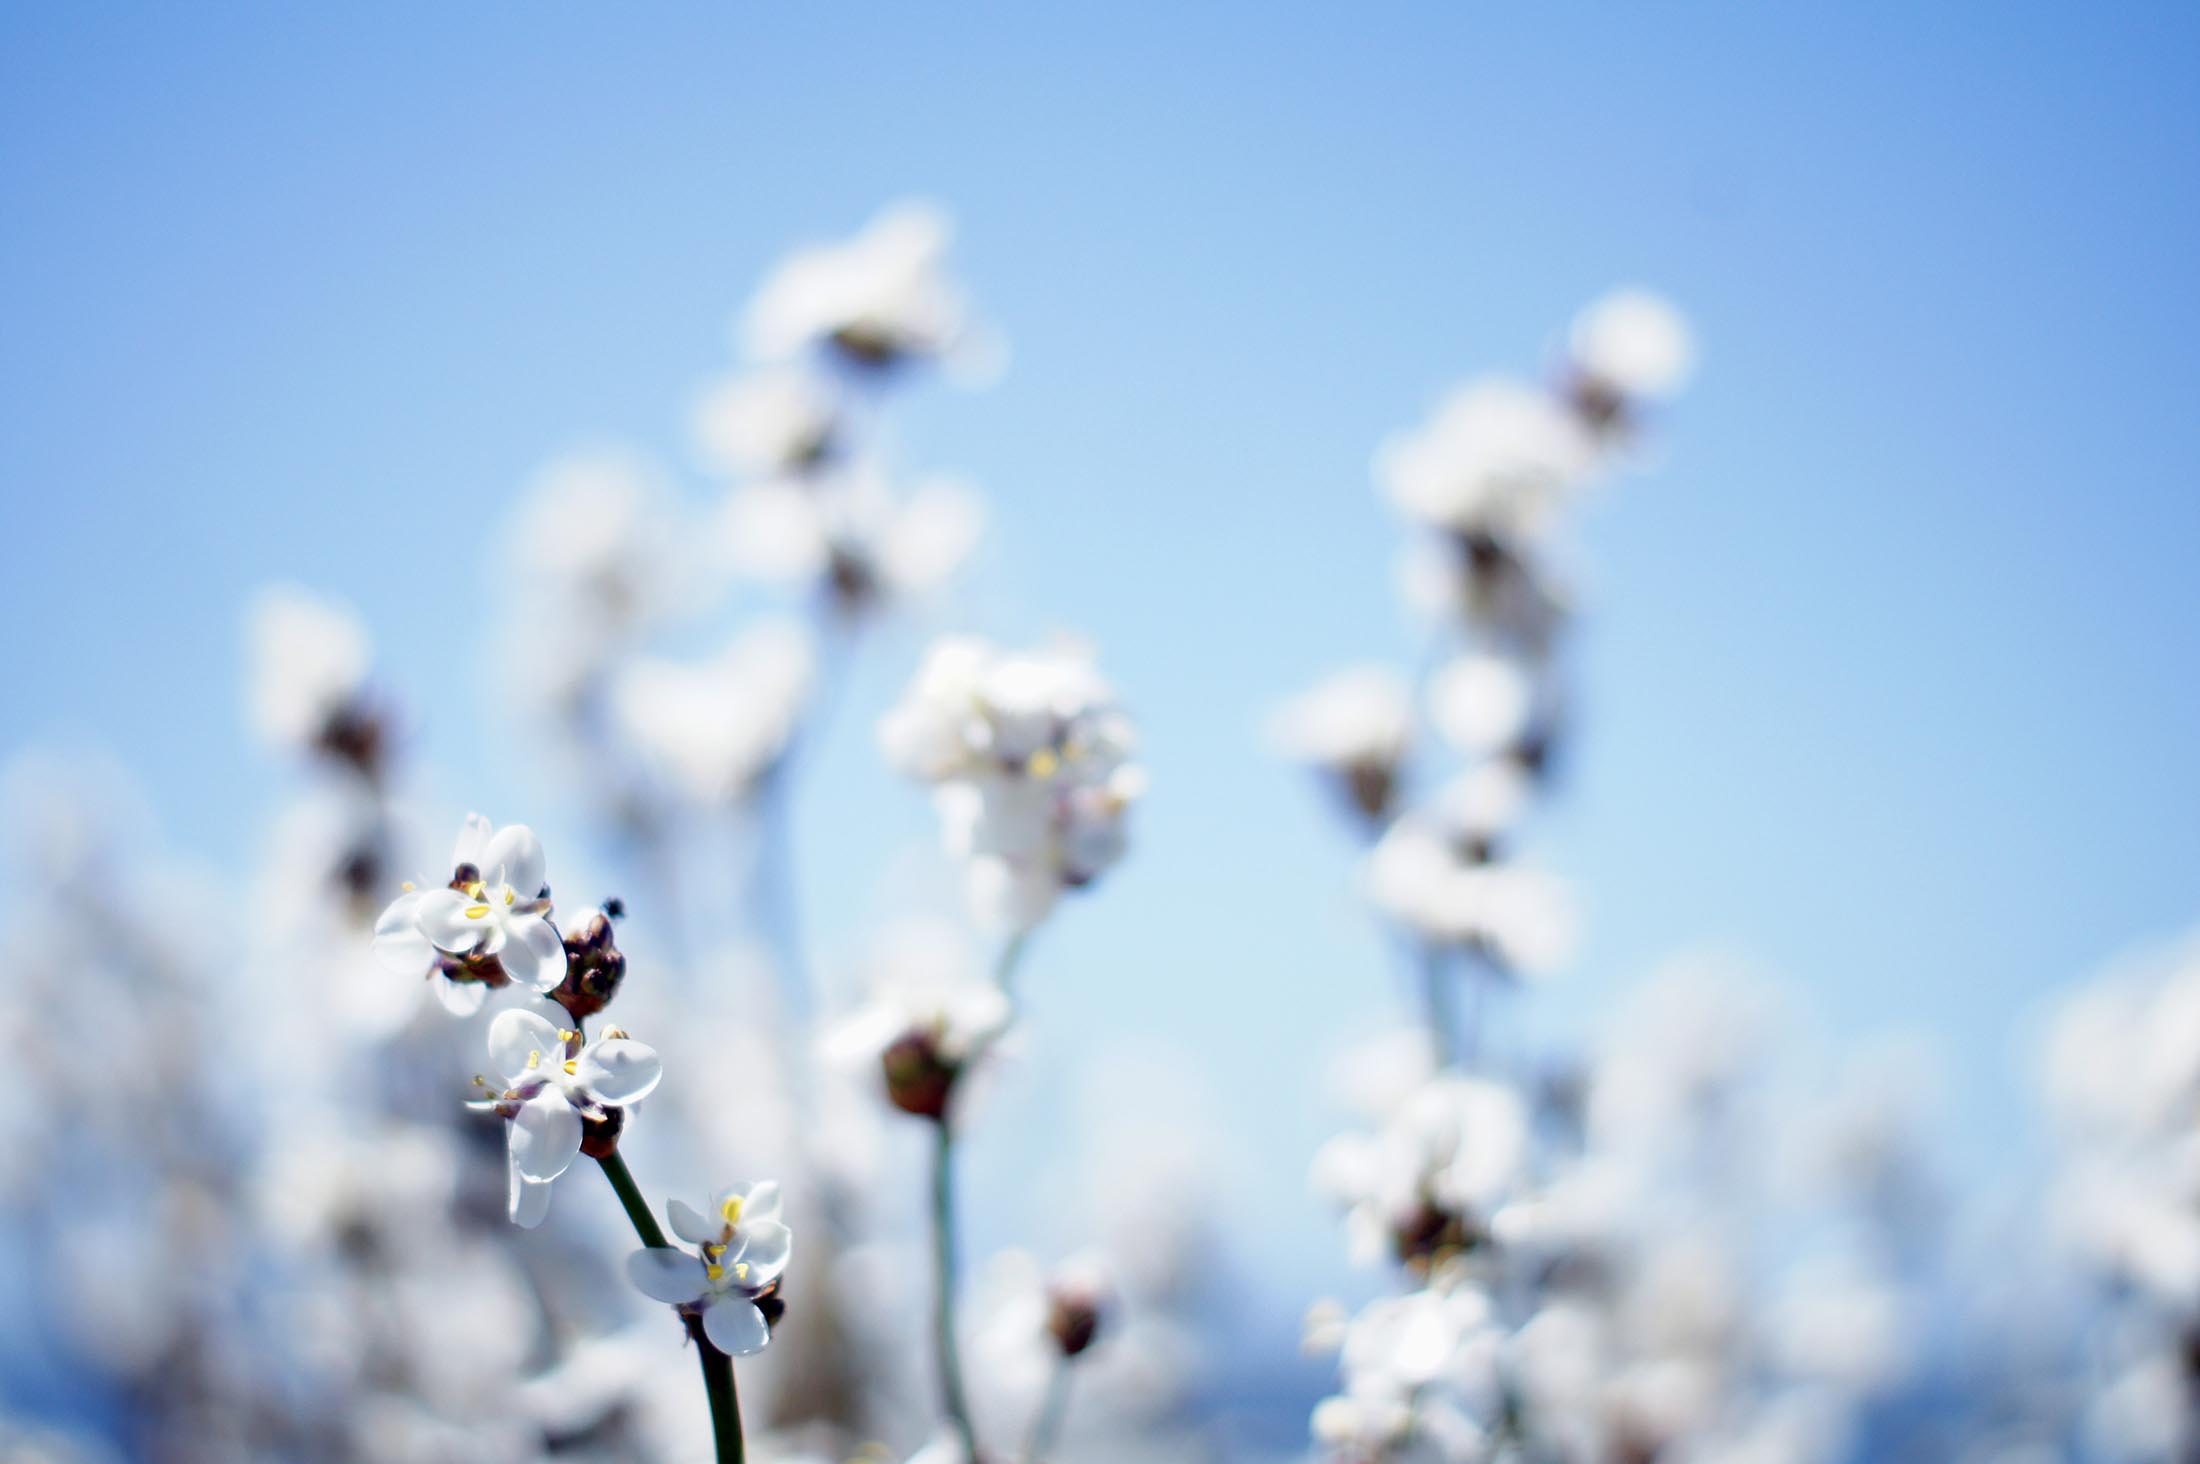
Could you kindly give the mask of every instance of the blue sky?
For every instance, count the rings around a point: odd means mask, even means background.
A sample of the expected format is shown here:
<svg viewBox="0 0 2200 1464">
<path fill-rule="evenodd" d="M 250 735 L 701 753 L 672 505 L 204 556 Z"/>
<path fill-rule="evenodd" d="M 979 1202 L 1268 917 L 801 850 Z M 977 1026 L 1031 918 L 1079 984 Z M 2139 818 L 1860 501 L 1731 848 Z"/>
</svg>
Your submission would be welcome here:
<svg viewBox="0 0 2200 1464">
<path fill-rule="evenodd" d="M 1535 365 L 1573 308 L 1614 283 L 1656 285 L 1695 317 L 1705 369 L 1663 424 L 1660 470 L 1612 495 L 1588 524 L 1583 744 L 1547 853 L 1583 884 L 1591 924 L 1581 970 L 1537 1001 L 1555 1031 L 1578 1025 L 1665 952 L 1710 941 L 1743 949 L 1799 983 L 1836 1033 L 1922 1028 L 1952 1057 L 1950 1130 L 1965 1164 L 1989 1167 L 2020 1131 L 2019 1037 L 2040 999 L 2125 944 L 2190 923 L 2200 882 L 2200 689 L 2189 660 L 2200 619 L 2200 444 L 2187 428 L 2200 371 L 2198 16 L 2188 8 L 1548 6 L 628 7 L 483 3 L 461 7 L 11 7 L 0 19 L 0 438 L 11 530 L 0 566 L 1 745 L 87 741 L 139 768 L 173 842 L 236 863 L 286 783 L 241 732 L 237 620 L 253 586 L 292 578 L 346 597 L 369 617 L 447 802 L 527 817 L 534 788 L 448 642 L 496 542 L 460 542 L 549 453 L 608 436 L 677 455 L 686 394 L 726 359 L 728 315 L 785 246 L 848 231 L 889 198 L 924 193 L 957 212 L 964 272 L 1015 352 L 997 389 L 919 392 L 899 425 L 911 461 L 971 472 L 997 513 L 963 618 L 1010 639 L 1070 626 L 1091 636 L 1146 726 L 1155 786 L 1134 859 L 1036 954 L 1037 1038 L 1164 1031 L 1242 1142 L 1233 1206 L 1276 1212 L 1275 1246 L 1330 1244 L 1300 1176 L 1328 1121 L 1312 1077 L 1339 1024 L 1370 1026 L 1394 992 L 1321 809 L 1257 744 L 1265 708 L 1336 662 L 1411 651 L 1387 581 L 1398 532 L 1367 483 L 1369 451 L 1463 373 Z M 873 871 L 927 815 L 870 761 L 867 723 L 916 653 L 907 636 L 875 645 L 809 791 L 803 879 L 823 942 L 852 945 Z"/>
</svg>

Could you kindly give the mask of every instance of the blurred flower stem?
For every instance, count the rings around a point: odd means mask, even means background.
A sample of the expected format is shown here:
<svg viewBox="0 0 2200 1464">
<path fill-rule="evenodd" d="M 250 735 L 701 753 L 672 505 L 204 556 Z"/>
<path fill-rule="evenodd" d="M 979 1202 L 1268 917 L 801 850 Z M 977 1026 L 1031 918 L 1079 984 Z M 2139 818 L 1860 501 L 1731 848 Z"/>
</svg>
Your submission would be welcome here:
<svg viewBox="0 0 2200 1464">
<path fill-rule="evenodd" d="M 1460 1059 L 1459 1022 L 1453 973 L 1447 967 L 1443 949 L 1433 942 L 1423 941 L 1416 948 L 1416 965 L 1422 990 L 1425 1020 L 1435 1063 L 1440 1068 L 1450 1068 Z"/>
<path fill-rule="evenodd" d="M 684 1323 L 697 1350 L 712 1417 L 716 1464 L 745 1464 L 745 1450 L 732 1359 L 709 1341 L 697 1316 L 684 1315 Z M 620 1154 L 614 1149 L 598 1161 L 643 1245 L 660 1251 L 670 1245 Z"/>
<path fill-rule="evenodd" d="M 935 1283 L 934 1332 L 942 1406 L 972 1464 L 982 1464 L 961 1371 L 956 1327 L 956 1214 L 953 1169 L 954 1141 L 953 1104 L 936 1119 L 932 1179 L 932 1219 Z M 964 1058 L 961 1071 L 967 1073 L 1014 1021 L 1014 979 L 1032 933 L 1027 929 L 1016 932 L 1003 947 L 995 965 L 994 980 L 1008 1002 L 1007 1015 L 996 1029 L 980 1038 Z"/>
<path fill-rule="evenodd" d="M 1024 1455 L 1024 1464 L 1043 1464 L 1057 1446 L 1066 1415 L 1074 1363 L 1071 1357 L 1063 1356 L 1057 1360 L 1049 1379 L 1043 1400 L 1035 1418 Z"/>
</svg>

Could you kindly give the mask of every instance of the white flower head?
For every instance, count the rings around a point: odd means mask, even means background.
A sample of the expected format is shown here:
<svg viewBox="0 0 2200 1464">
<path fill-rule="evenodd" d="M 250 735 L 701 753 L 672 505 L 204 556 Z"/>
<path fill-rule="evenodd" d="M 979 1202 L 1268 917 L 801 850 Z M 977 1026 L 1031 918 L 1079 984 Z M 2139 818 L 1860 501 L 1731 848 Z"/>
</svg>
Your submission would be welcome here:
<svg viewBox="0 0 2200 1464">
<path fill-rule="evenodd" d="M 890 763 L 935 787 L 945 846 L 965 865 L 974 908 L 991 925 L 1026 930 L 1045 917 L 1061 890 L 1089 885 L 1122 857 L 1128 811 L 1144 791 L 1144 771 L 1131 761 L 1136 741 L 1129 721 L 1086 655 L 1066 651 L 1008 654 L 970 637 L 936 642 L 903 700 L 881 721 L 880 741 Z"/>
<path fill-rule="evenodd" d="M 650 657 L 631 664 L 613 685 L 610 707 L 621 734 L 663 784 L 703 807 L 725 806 L 745 798 L 785 751 L 807 708 L 815 674 L 815 652 L 808 632 L 793 620 L 767 620 L 746 628 L 718 656 L 695 664 Z"/>
<path fill-rule="evenodd" d="M 783 360 L 816 346 L 828 347 L 850 363 L 873 367 L 945 355 L 967 333 L 967 309 L 960 289 L 947 275 L 945 265 L 953 228 L 944 211 L 926 203 L 904 202 L 881 211 L 859 234 L 841 243 L 808 247 L 790 255 L 764 283 L 748 308 L 743 331 L 748 351 L 762 360 Z"/>
<path fill-rule="evenodd" d="M 1668 300 L 1648 291 L 1629 287 L 1609 293 L 1582 310 L 1573 323 L 1569 339 L 1569 355 L 1575 370 L 1600 389 L 1622 399 L 1658 399 L 1672 395 L 1685 385 L 1694 367 L 1694 342 L 1685 318 Z"/>
<path fill-rule="evenodd" d="M 807 371 L 786 366 L 731 375 L 709 385 L 699 395 L 692 416 L 693 435 L 709 467 L 730 477 L 768 477 L 809 471 L 831 452 L 838 408 L 830 388 Z"/>
<path fill-rule="evenodd" d="M 1516 812 L 1526 790 L 1499 765 L 1490 765 L 1456 788 L 1448 811 L 1454 818 L 1480 820 L 1482 827 L 1453 829 L 1427 814 L 1413 813 L 1395 822 L 1367 858 L 1367 894 L 1378 909 L 1432 943 L 1476 947 L 1509 973 L 1521 976 L 1543 976 L 1564 965 L 1573 953 L 1577 920 L 1571 892 L 1562 880 L 1539 870 L 1488 861 L 1489 843 Z"/>
<path fill-rule="evenodd" d="M 668 1206 L 668 1217 L 678 1238 L 698 1248 L 696 1253 L 671 1247 L 648 1247 L 631 1253 L 627 1265 L 629 1278 L 645 1295 L 698 1317 L 711 1344 L 730 1355 L 749 1355 L 763 1350 L 770 1340 L 770 1327 L 756 1300 L 774 1287 L 791 1256 L 791 1232 L 781 1220 L 781 1194 L 777 1182 L 766 1181 L 732 1187 L 712 1197 L 707 1214 L 674 1199 Z"/>
<path fill-rule="evenodd" d="M 1327 1143 L 1317 1156 L 1314 1169 L 1315 1188 L 1346 1206 L 1353 1250 L 1362 1262 L 1388 1254 L 1423 1265 L 1437 1263 L 1486 1234 L 1494 1216 L 1524 1188 L 1529 1157 L 1529 1114 L 1525 1103 L 1513 1088 L 1488 1080 L 1446 1073 L 1433 1078 L 1392 1112 L 1381 1129 L 1372 1134 L 1346 1134 Z"/>
<path fill-rule="evenodd" d="M 566 974 L 566 947 L 552 920 L 545 857 L 539 840 L 529 826 L 516 824 L 497 829 L 483 815 L 470 814 L 464 824 L 453 853 L 453 873 L 447 886 L 431 889 L 408 889 L 386 908 L 376 922 L 373 948 L 387 967 L 406 974 L 437 978 L 438 993 L 453 1012 L 466 1016 L 480 1009 L 488 989 L 511 981 L 545 994 L 557 988 Z"/>
<path fill-rule="evenodd" d="M 967 559 L 982 535 L 986 511 L 978 493 L 961 479 L 937 475 L 919 481 L 906 495 L 896 494 L 876 473 L 851 471 L 809 481 L 771 480 L 737 491 L 727 503 L 722 526 L 728 560 L 735 572 L 768 582 L 817 585 L 844 611 L 862 611 L 878 603 L 918 598 L 944 585 Z"/>
<path fill-rule="evenodd" d="M 1505 379 L 1483 379 L 1455 389 L 1421 428 L 1392 438 L 1377 452 L 1375 474 L 1394 503 L 1414 519 L 1454 534 L 1488 536 L 1501 541 L 1537 538 L 1597 465 L 1596 442 L 1579 418 L 1562 402 L 1538 388 Z"/>
<path fill-rule="evenodd" d="M 582 1146 L 584 1121 L 606 1121 L 611 1110 L 624 1108 L 648 1096 L 662 1077 L 662 1062 L 655 1050 L 612 1028 L 590 1042 L 576 1029 L 562 1027 L 535 1012 L 514 1007 L 501 1012 L 490 1025 L 487 1044 L 493 1069 L 505 1079 L 504 1087 L 477 1076 L 485 1096 L 468 1104 L 477 1111 L 494 1112 L 508 1121 L 509 1213 L 514 1224 L 533 1229 L 548 1211 L 550 1184 L 570 1166 Z"/>
<path fill-rule="evenodd" d="M 1520 745 L 1530 732 L 1536 708 L 1536 684 L 1530 668 L 1516 658 L 1480 651 L 1452 658 L 1432 677 L 1428 697 L 1431 720 L 1448 741 L 1464 753 L 1476 756 L 1492 754 Z"/>
<path fill-rule="evenodd" d="M 293 586 L 263 589 L 252 605 L 247 629 L 251 658 L 250 703 L 254 728 L 269 744 L 298 750 L 320 742 L 342 717 L 359 709 L 372 659 L 368 638 L 357 617 L 346 608 Z"/>
</svg>

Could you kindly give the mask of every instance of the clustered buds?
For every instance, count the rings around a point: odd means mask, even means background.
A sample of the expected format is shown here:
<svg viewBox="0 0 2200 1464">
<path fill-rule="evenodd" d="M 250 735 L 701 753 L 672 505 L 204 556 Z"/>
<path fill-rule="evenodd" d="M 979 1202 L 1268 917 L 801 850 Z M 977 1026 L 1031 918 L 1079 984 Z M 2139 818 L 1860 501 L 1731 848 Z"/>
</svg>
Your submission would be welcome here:
<svg viewBox="0 0 2200 1464">
<path fill-rule="evenodd" d="M 625 955 L 616 947 L 613 923 L 623 912 L 623 904 L 615 899 L 590 914 L 565 935 L 566 971 L 563 981 L 550 995 L 577 1021 L 600 1013 L 615 997 L 625 974 Z"/>
</svg>

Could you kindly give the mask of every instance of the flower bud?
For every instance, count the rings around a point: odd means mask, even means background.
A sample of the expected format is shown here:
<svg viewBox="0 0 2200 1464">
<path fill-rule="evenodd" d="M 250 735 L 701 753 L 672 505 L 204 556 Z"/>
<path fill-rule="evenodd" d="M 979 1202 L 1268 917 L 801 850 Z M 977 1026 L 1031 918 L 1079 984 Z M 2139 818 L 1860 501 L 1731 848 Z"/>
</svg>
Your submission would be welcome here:
<svg viewBox="0 0 2200 1464">
<path fill-rule="evenodd" d="M 604 1159 L 616 1153 L 625 1122 L 626 1113 L 624 1108 L 605 1108 L 600 1117 L 583 1117 L 582 1126 L 581 1152 L 591 1158 Z"/>
<path fill-rule="evenodd" d="M 625 973 L 625 956 L 616 947 L 613 932 L 613 915 L 607 910 L 593 913 L 563 938 L 567 960 L 564 981 L 550 994 L 577 1022 L 601 1012 L 616 995 Z M 618 906 L 616 899 L 606 906 Z"/>
<path fill-rule="evenodd" d="M 1098 1334 L 1104 1315 L 1111 1305 L 1106 1282 L 1093 1268 L 1081 1267 L 1064 1267 L 1049 1281 L 1047 1329 L 1065 1358 L 1076 1358 L 1090 1347 Z"/>
<path fill-rule="evenodd" d="M 934 1033 L 920 1030 L 907 1033 L 887 1046 L 880 1057 L 889 1100 L 902 1111 L 937 1121 L 944 1119 L 961 1066 L 945 1056 Z"/>
</svg>

